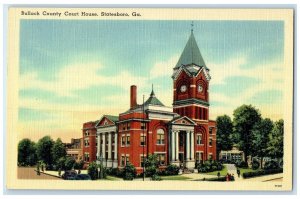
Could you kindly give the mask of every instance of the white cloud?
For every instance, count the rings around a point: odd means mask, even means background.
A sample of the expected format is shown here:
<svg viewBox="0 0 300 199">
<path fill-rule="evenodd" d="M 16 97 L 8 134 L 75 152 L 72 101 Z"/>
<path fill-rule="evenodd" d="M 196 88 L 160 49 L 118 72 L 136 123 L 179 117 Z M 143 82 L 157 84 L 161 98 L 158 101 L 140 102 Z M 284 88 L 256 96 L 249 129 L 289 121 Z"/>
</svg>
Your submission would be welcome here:
<svg viewBox="0 0 300 199">
<path fill-rule="evenodd" d="M 56 94 L 60 96 L 73 96 L 72 91 L 89 88 L 92 86 L 106 86 L 104 85 L 113 86 L 117 86 L 126 90 L 129 89 L 129 85 L 136 84 L 143 88 L 146 84 L 146 78 L 141 77 L 133 75 L 127 71 L 119 71 L 119 73 L 115 75 L 107 76 L 96 73 L 104 67 L 100 64 L 102 63 L 94 62 L 89 63 L 81 64 L 70 64 L 66 66 L 55 75 L 55 80 L 51 81 L 45 81 L 40 79 L 37 72 L 29 72 L 20 76 L 20 89 L 38 89 L 51 92 Z"/>
<path fill-rule="evenodd" d="M 171 76 L 173 72 L 173 68 L 174 68 L 180 56 L 176 55 L 167 60 L 158 62 L 154 64 L 150 71 L 150 74 L 151 78 L 155 78 L 163 76 Z"/>
</svg>

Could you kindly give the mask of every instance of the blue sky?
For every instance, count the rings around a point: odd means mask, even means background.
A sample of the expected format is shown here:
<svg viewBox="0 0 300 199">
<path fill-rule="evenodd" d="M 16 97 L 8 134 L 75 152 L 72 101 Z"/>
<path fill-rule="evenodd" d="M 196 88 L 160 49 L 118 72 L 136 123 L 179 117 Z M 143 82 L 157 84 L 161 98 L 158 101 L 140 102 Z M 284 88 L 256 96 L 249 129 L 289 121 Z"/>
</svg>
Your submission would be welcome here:
<svg viewBox="0 0 300 199">
<path fill-rule="evenodd" d="M 142 95 L 148 97 L 151 91 L 151 86 L 153 82 L 156 95 L 166 106 L 172 106 L 172 69 L 177 62 L 190 34 L 190 27 L 191 21 L 159 21 L 143 20 L 139 21 L 99 20 L 22 20 L 20 32 L 20 63 L 19 120 L 21 132 L 26 137 L 39 134 L 40 129 L 33 129 L 32 124 L 43 129 L 43 134 L 49 134 L 65 132 L 63 139 L 80 136 L 80 131 L 83 122 L 98 119 L 103 114 L 117 114 L 128 109 L 129 103 L 129 88 L 131 84 L 136 84 L 138 88 L 138 102 L 142 103 Z M 283 85 L 284 81 L 281 75 L 283 68 L 284 24 L 280 21 L 194 21 L 194 34 L 200 50 L 212 77 L 210 84 L 210 118 L 214 119 L 219 115 L 227 114 L 231 116 L 234 109 L 243 104 L 251 104 L 260 109 L 263 116 L 276 120 L 283 117 Z"/>
</svg>

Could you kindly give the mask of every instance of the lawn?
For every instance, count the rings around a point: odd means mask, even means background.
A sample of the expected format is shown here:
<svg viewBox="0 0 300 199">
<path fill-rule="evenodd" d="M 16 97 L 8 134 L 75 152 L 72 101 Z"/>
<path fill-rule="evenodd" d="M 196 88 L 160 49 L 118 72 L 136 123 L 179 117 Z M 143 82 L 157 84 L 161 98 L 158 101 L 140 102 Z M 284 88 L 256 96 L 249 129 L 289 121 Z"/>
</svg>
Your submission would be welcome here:
<svg viewBox="0 0 300 199">
<path fill-rule="evenodd" d="M 162 176 L 161 179 L 164 180 L 188 180 L 193 179 L 185 176 L 178 175 L 174 175 L 176 176 Z"/>
<path fill-rule="evenodd" d="M 220 176 L 226 176 L 228 172 L 227 167 L 225 164 L 224 167 L 221 171 L 216 171 L 205 173 L 201 173 L 204 174 L 205 174 L 217 176 L 217 173 L 220 172 Z"/>
<path fill-rule="evenodd" d="M 236 168 L 240 170 L 241 174 L 242 177 L 243 173 L 247 172 L 251 172 L 260 171 L 261 169 L 254 170 L 250 168 Z"/>
<path fill-rule="evenodd" d="M 106 179 L 112 181 L 119 181 L 124 179 L 113 176 L 107 176 Z"/>
</svg>

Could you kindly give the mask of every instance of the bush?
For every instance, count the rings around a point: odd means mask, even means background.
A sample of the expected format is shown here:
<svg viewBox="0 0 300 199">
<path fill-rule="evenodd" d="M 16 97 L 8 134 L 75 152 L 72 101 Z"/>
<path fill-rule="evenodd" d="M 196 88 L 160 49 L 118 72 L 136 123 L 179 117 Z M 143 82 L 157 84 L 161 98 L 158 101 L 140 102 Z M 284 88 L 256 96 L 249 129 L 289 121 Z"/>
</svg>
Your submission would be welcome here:
<svg viewBox="0 0 300 199">
<path fill-rule="evenodd" d="M 252 168 L 253 170 L 257 170 L 259 168 L 260 164 L 257 160 L 253 160 L 252 163 Z"/>
<path fill-rule="evenodd" d="M 124 168 L 123 171 L 123 176 L 122 176 L 124 180 L 133 180 L 136 176 L 136 170 L 134 166 L 129 162 L 128 162 Z"/>
<path fill-rule="evenodd" d="M 271 174 L 282 173 L 283 171 L 283 169 L 271 169 L 267 170 L 263 170 L 252 172 L 247 172 L 243 173 L 243 178 L 249 178 L 259 176 Z"/>
<path fill-rule="evenodd" d="M 223 169 L 223 165 L 220 163 L 222 162 L 214 161 L 208 160 L 210 161 L 206 161 L 201 164 L 198 164 L 198 168 L 197 166 L 198 172 L 203 173 L 211 172 L 215 171 L 219 171 Z"/>
<path fill-rule="evenodd" d="M 274 169 L 278 169 L 279 168 L 279 164 L 276 162 L 278 161 L 272 160 L 268 161 L 267 161 L 264 166 L 264 169 L 267 170 Z"/>
<path fill-rule="evenodd" d="M 153 176 L 152 174 L 151 180 L 154 181 L 161 181 L 162 180 L 160 176 L 156 174 L 154 174 Z"/>
<path fill-rule="evenodd" d="M 75 162 L 74 167 L 74 169 L 82 170 L 84 165 L 84 161 L 82 160 L 78 162 Z"/>
<path fill-rule="evenodd" d="M 179 169 L 179 166 L 172 164 L 171 164 L 167 166 L 165 173 L 165 175 L 178 175 L 180 167 Z"/>
<path fill-rule="evenodd" d="M 236 163 L 236 167 L 243 168 L 248 168 L 248 163 L 244 161 L 239 161 Z"/>
<path fill-rule="evenodd" d="M 90 176 L 92 180 L 96 180 L 98 177 L 98 164 L 97 166 L 96 162 L 93 162 L 89 164 L 88 169 L 88 173 Z"/>
<path fill-rule="evenodd" d="M 74 168 L 75 162 L 74 158 L 70 157 L 67 157 L 65 161 L 65 168 L 66 170 L 70 170 Z"/>
</svg>

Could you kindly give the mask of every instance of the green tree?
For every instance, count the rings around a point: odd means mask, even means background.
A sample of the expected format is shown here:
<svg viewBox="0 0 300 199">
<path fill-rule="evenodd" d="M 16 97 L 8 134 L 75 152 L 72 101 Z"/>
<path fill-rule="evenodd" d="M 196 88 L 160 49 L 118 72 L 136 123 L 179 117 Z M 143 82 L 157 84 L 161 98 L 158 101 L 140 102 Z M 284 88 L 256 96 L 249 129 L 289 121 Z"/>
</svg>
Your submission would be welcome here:
<svg viewBox="0 0 300 199">
<path fill-rule="evenodd" d="M 132 180 L 136 177 L 137 171 L 136 173 L 136 169 L 130 162 L 126 162 L 126 166 L 124 168 L 122 173 L 123 173 L 122 175 L 124 180 Z"/>
<path fill-rule="evenodd" d="M 25 138 L 26 139 L 21 140 L 18 145 L 18 164 L 22 166 L 31 166 L 35 165 L 37 161 L 36 148 L 35 143 L 29 139 Z"/>
<path fill-rule="evenodd" d="M 231 119 L 228 115 L 224 115 L 222 116 L 218 116 L 216 120 L 217 134 L 217 153 L 218 155 L 221 150 L 231 150 L 232 148 L 233 143 L 232 141 L 233 125 Z"/>
<path fill-rule="evenodd" d="M 73 157 L 67 157 L 65 161 L 65 168 L 66 170 L 70 170 L 73 169 L 76 162 Z"/>
<path fill-rule="evenodd" d="M 91 162 L 93 163 L 90 163 L 87 170 L 88 170 L 88 174 L 89 174 L 92 180 L 94 180 L 98 179 L 98 164 L 97 166 L 96 162 Z"/>
<path fill-rule="evenodd" d="M 251 147 L 253 149 L 252 151 L 252 155 L 260 157 L 260 165 L 262 168 L 263 159 L 265 156 L 267 152 L 267 148 L 269 141 L 269 136 L 273 128 L 273 123 L 270 119 L 266 118 L 267 119 L 262 119 L 261 121 L 256 123 L 253 128 L 251 132 L 252 136 L 252 140 Z"/>
<path fill-rule="evenodd" d="M 280 120 L 275 122 L 274 127 L 269 135 L 269 140 L 267 150 L 270 157 L 275 158 L 283 158 L 283 151 L 284 127 L 284 120 L 280 119 Z"/>
<path fill-rule="evenodd" d="M 150 154 L 146 160 L 145 161 L 145 175 L 149 177 L 151 177 L 152 180 L 157 180 L 155 181 L 161 180 L 160 176 L 158 175 L 159 171 L 159 163 L 158 156 L 155 154 Z"/>
<path fill-rule="evenodd" d="M 60 138 L 58 138 L 53 145 L 52 149 L 51 150 L 51 151 L 53 162 L 54 163 L 56 164 L 59 159 L 66 156 L 67 152 L 66 154 L 66 149 Z"/>
<path fill-rule="evenodd" d="M 48 165 L 52 165 L 53 162 L 51 153 L 53 145 L 54 145 L 54 141 L 52 140 L 50 136 L 45 136 L 39 140 L 37 144 L 37 154 L 38 160 L 40 160 L 47 164 Z"/>
<path fill-rule="evenodd" d="M 233 129 L 239 148 L 240 149 L 244 151 L 245 160 L 247 160 L 247 156 L 251 155 L 251 141 L 252 137 L 251 132 L 255 124 L 261 120 L 261 115 L 258 109 L 257 109 L 251 105 L 243 105 L 234 110 L 233 117 L 234 115 L 233 122 Z"/>
</svg>

